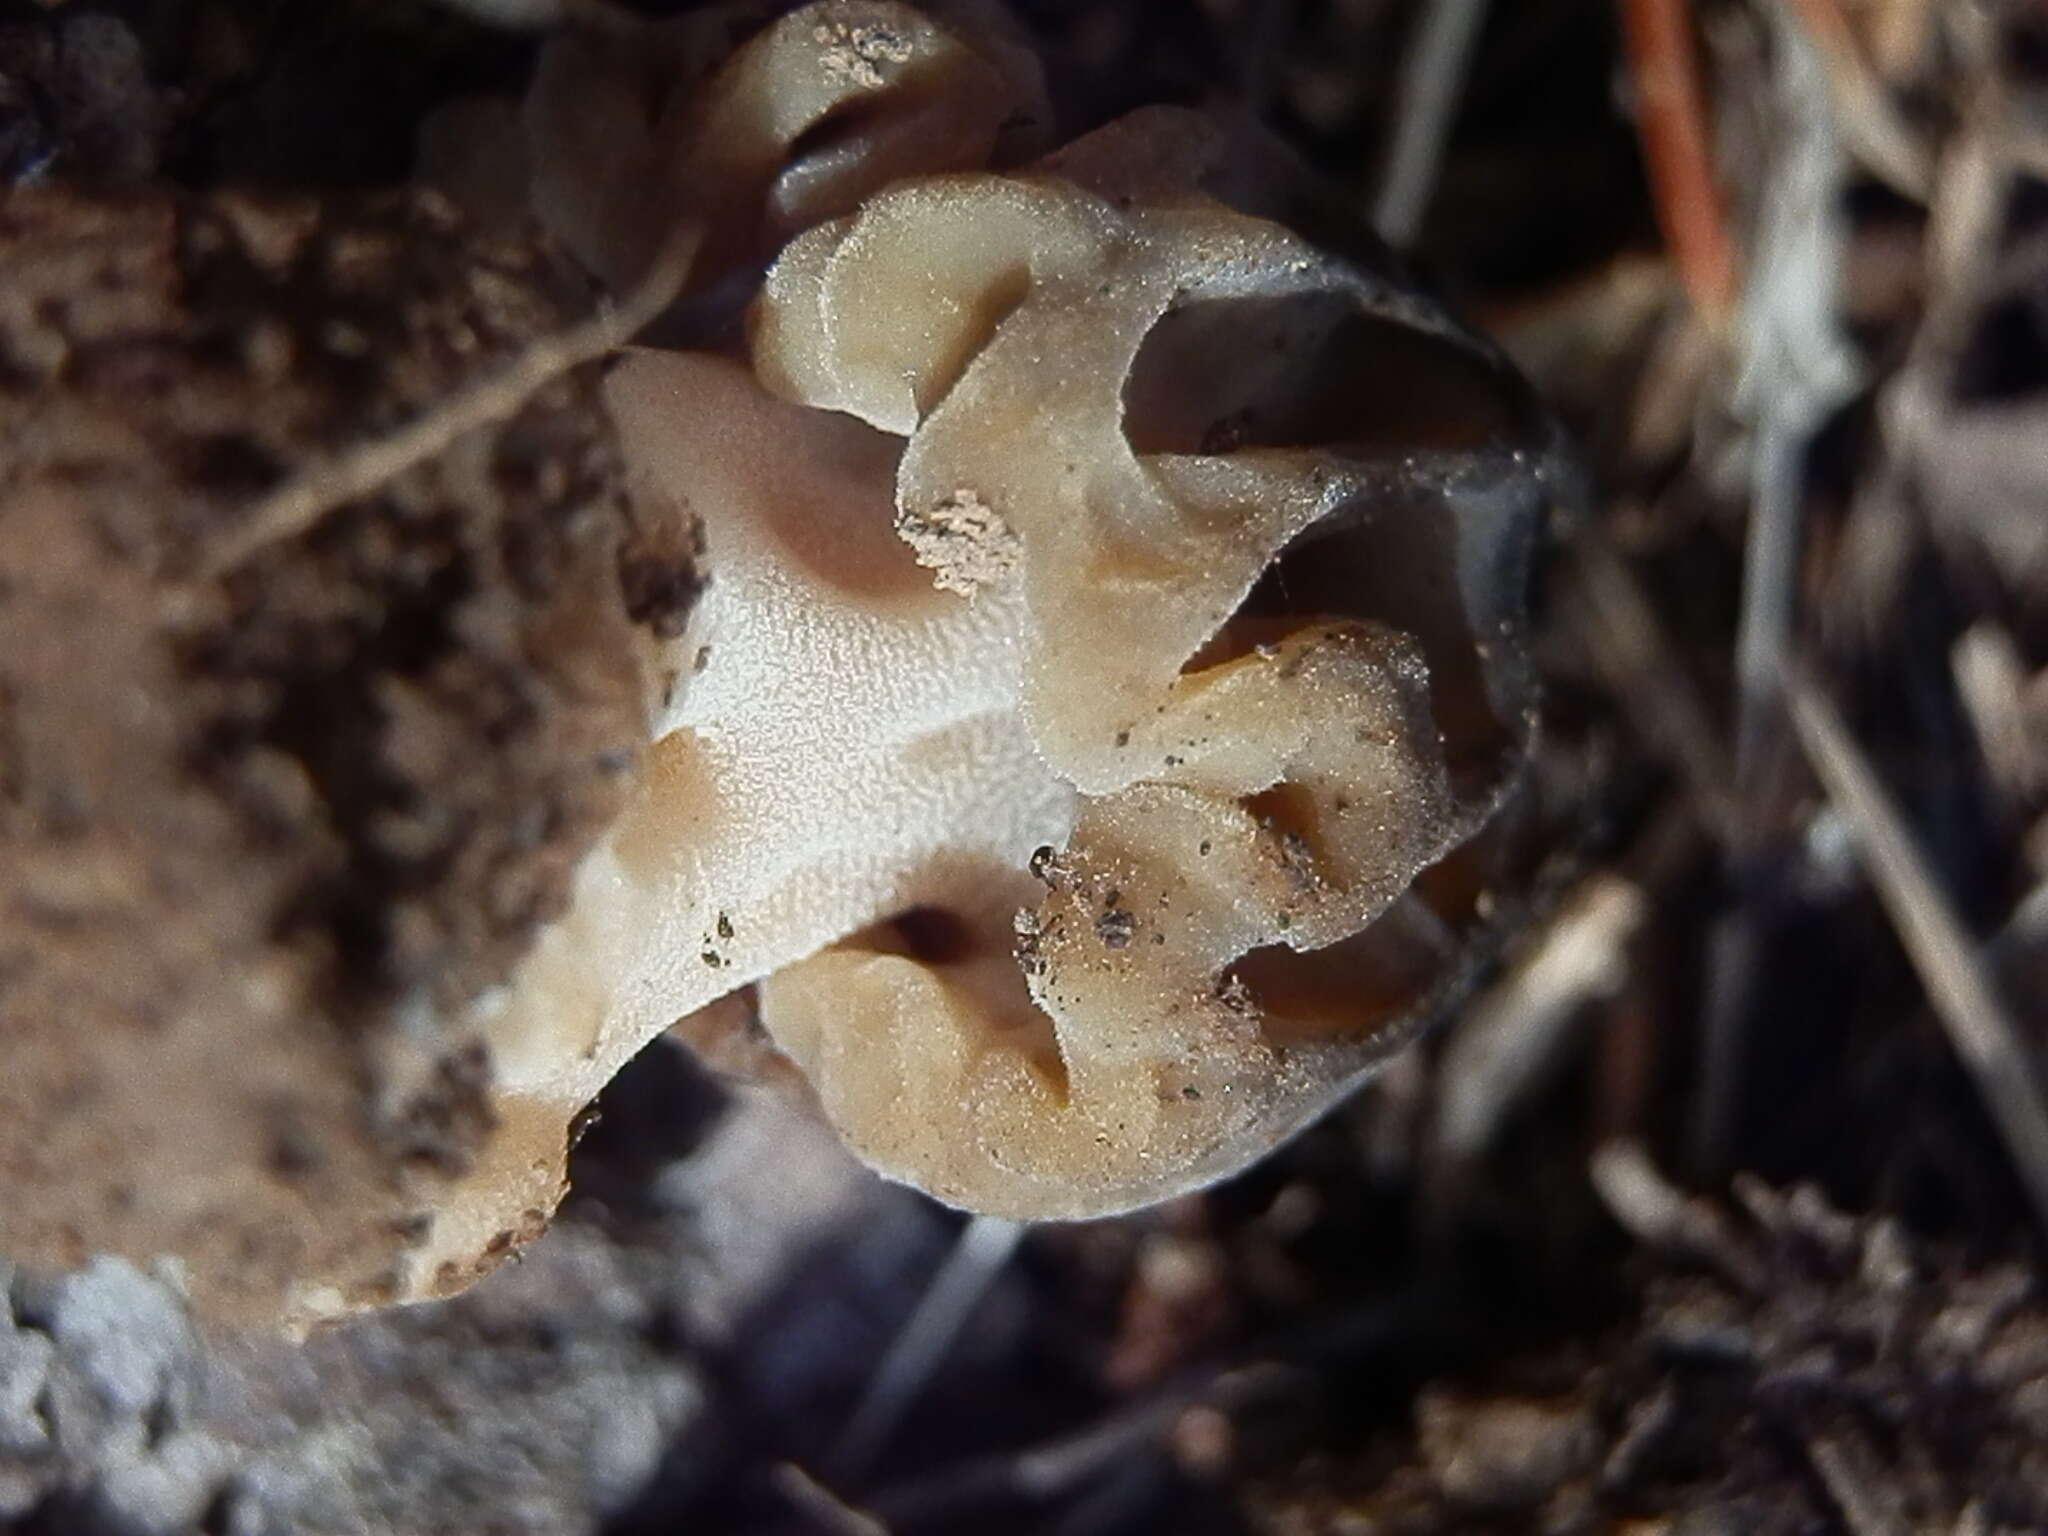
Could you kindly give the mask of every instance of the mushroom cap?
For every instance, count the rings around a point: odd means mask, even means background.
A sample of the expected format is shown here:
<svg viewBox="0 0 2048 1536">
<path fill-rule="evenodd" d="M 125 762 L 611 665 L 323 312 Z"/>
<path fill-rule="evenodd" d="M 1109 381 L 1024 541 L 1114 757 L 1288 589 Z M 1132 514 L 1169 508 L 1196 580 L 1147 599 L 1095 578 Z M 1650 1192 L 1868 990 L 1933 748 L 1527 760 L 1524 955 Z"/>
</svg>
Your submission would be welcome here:
<svg viewBox="0 0 2048 1536">
<path fill-rule="evenodd" d="M 1533 732 L 1534 702 L 1521 634 L 1530 564 L 1549 495 L 1546 433 L 1498 358 L 1388 273 L 1334 257 L 1204 191 L 1224 147 L 1199 117 L 1162 109 L 1113 124 L 1034 171 L 906 179 L 792 242 L 771 272 L 751 330 L 757 367 L 772 388 L 905 437 L 896 483 L 897 527 L 966 605 L 1022 602 L 1019 713 L 1037 757 L 1079 797 L 1072 829 L 1035 862 L 1048 889 L 1006 921 L 993 891 L 954 914 L 969 939 L 942 956 L 908 953 L 886 924 L 773 976 L 761 989 L 761 1015 L 855 1149 L 881 1170 L 975 1210 L 1026 1218 L 1094 1216 L 1167 1198 L 1239 1169 L 1349 1091 L 1467 981 L 1486 871 L 1476 839 L 1514 784 Z M 975 560 L 999 530 L 1008 582 L 964 582 L 943 549 L 948 532 Z M 1022 978 L 995 963 L 1014 929 Z"/>
<path fill-rule="evenodd" d="M 856 208 L 863 197 L 905 175 L 1002 163 L 1034 143 L 1045 118 L 1043 73 L 1034 54 L 996 7 L 979 0 L 915 7 L 892 0 L 821 0 L 772 20 L 732 48 L 733 12 L 763 11 L 761 4 L 714 7 L 702 15 L 619 33 L 569 32 L 548 45 L 522 112 L 534 171 L 533 206 L 543 221 L 588 267 L 618 289 L 643 272 L 670 228 L 689 220 L 706 231 L 697 271 L 716 277 L 767 260 L 793 233 Z"/>
</svg>

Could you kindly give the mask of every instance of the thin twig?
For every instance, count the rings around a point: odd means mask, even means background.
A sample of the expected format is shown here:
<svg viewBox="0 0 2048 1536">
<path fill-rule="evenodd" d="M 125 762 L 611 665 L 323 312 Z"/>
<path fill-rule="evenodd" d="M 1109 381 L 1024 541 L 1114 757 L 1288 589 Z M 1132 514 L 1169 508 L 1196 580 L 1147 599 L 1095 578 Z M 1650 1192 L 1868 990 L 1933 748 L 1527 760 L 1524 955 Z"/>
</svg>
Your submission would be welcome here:
<svg viewBox="0 0 2048 1536">
<path fill-rule="evenodd" d="M 1737 1238 L 1723 1212 L 1707 1201 L 1689 1196 L 1668 1181 L 1639 1141 L 1619 1138 L 1602 1144 L 1589 1160 L 1588 1173 L 1593 1189 L 1616 1222 L 1645 1247 L 1708 1260 L 1736 1285 L 1757 1295 L 1769 1290 L 1769 1275 Z"/>
<path fill-rule="evenodd" d="M 666 308 L 684 286 L 702 237 L 701 229 L 683 225 L 672 234 L 645 275 L 615 304 L 607 304 L 585 321 L 533 343 L 509 365 L 394 432 L 361 443 L 292 477 L 253 507 L 245 524 L 210 554 L 201 575 L 208 580 L 224 576 L 267 547 L 306 533 L 334 510 L 372 494 L 413 467 L 446 451 L 461 435 L 515 415 L 533 395 L 559 377 L 622 346 Z"/>
<path fill-rule="evenodd" d="M 1487 0 L 1430 0 L 1423 9 L 1401 68 L 1391 147 L 1373 211 L 1373 224 L 1384 240 L 1397 247 L 1407 247 L 1416 237 L 1438 182 L 1443 156 L 1487 10 Z"/>
<path fill-rule="evenodd" d="M 1700 81 L 1688 0 L 1619 0 L 1637 104 L 1637 124 L 1657 214 L 1679 275 L 1696 309 L 1713 321 L 1723 320 L 1733 312 L 1739 286 L 1739 263 L 1713 161 L 1705 97 Z"/>
<path fill-rule="evenodd" d="M 827 1461 L 836 1476 L 851 1483 L 862 1479 L 965 1325 L 995 1279 L 1014 1253 L 1025 1229 L 1020 1223 L 991 1217 L 975 1217 L 965 1225 L 919 1303 L 890 1346 Z"/>
<path fill-rule="evenodd" d="M 1766 944 L 1769 855 L 1784 831 L 1762 813 L 1784 729 L 1780 682 L 1792 653 L 1803 542 L 1805 465 L 1810 443 L 1861 382 L 1860 363 L 1842 335 L 1838 314 L 1845 238 L 1838 203 L 1848 170 L 1819 53 L 1782 4 L 1773 6 L 1773 93 L 1778 132 L 1743 299 L 1738 407 L 1752 424 L 1751 505 L 1737 646 L 1735 790 L 1745 810 L 1729 863 L 1738 903 L 1714 928 L 1690 1150 L 1701 1171 L 1720 1168 L 1736 1113 Z"/>
<path fill-rule="evenodd" d="M 1993 619 L 1980 619 L 1952 643 L 1949 665 L 1960 704 L 1974 734 L 2002 811 L 2009 814 L 2048 787 L 2048 741 L 2043 741 L 2029 716 L 2026 694 L 2030 683 L 2025 662 L 2009 631 Z"/>
<path fill-rule="evenodd" d="M 1628 945 L 1647 913 L 1644 892 L 1613 873 L 1599 872 L 1586 879 L 1556 913 L 1510 972 L 1468 1008 L 1448 1043 L 1439 1072 L 1440 1091 L 1431 1153 L 1440 1168 L 1457 1169 L 1480 1157 L 1506 1115 L 1555 1058 L 1584 1002 L 1613 993 L 1625 976 Z"/>
<path fill-rule="evenodd" d="M 1377 1353 L 1402 1340 L 1412 1341 L 1431 1324 L 1431 1299 L 1417 1292 L 1372 1302 L 1273 1337 L 1226 1360 L 1191 1368 L 1142 1398 L 1124 1404 L 1088 1426 L 1015 1451 L 975 1458 L 870 1496 L 863 1502 L 883 1519 L 904 1527 L 958 1529 L 975 1507 L 1020 1503 L 1043 1505 L 1089 1483 L 1108 1468 L 1163 1441 L 1186 1411 L 1203 1407 L 1230 1414 L 1296 1389 L 1333 1361 Z"/>
<path fill-rule="evenodd" d="M 771 1472 L 771 1483 L 785 1500 L 819 1528 L 836 1536 L 889 1536 L 889 1528 L 881 1520 L 851 1505 L 802 1467 L 792 1462 L 782 1462 Z"/>
<path fill-rule="evenodd" d="M 1683 777 L 1701 820 L 1726 847 L 1738 843 L 1744 816 L 1733 788 L 1733 773 L 1713 719 L 1635 576 L 1609 545 L 1588 537 L 1574 547 L 1571 572 L 1579 601 L 1569 605 L 1570 616 L 1584 631 L 1588 653 L 1647 740 Z"/>
<path fill-rule="evenodd" d="M 1843 1431 L 1834 1435 L 1805 1438 L 1804 1447 L 1822 1485 L 1851 1536 L 1907 1536 L 1908 1528 L 1897 1516 L 1896 1501 L 1882 1485 L 1882 1464 L 1864 1443 Z"/>
<path fill-rule="evenodd" d="M 1754 794 L 1777 713 L 1779 684 L 1792 644 L 1797 607 L 1798 575 L 1802 545 L 1802 483 L 1808 441 L 1804 423 L 1792 424 L 1774 413 L 1759 424 L 1754 450 L 1754 493 L 1748 532 L 1736 653 L 1738 708 L 1735 757 L 1737 786 L 1746 802 Z"/>
<path fill-rule="evenodd" d="M 1768 738 L 1777 734 L 1778 685 L 1790 658 L 1802 542 L 1804 462 L 1812 438 L 1860 385 L 1863 368 L 1843 337 L 1838 314 L 1846 238 L 1837 204 L 1850 172 L 1827 92 L 1825 62 L 1787 10 L 1773 9 L 1775 53 L 1773 86 L 1778 142 L 1762 206 L 1742 321 L 1742 371 L 1737 386 L 1737 407 L 1753 426 L 1752 499 L 1737 647 L 1738 710 L 1736 772 L 1738 793 L 1752 796 Z"/>
<path fill-rule="evenodd" d="M 1925 201 L 1933 183 L 1933 158 L 1929 146 L 1907 125 L 1873 72 L 1838 0 L 1789 0 L 1812 42 L 1826 56 L 1837 117 L 1860 162 L 1893 190 L 1909 198 Z"/>
<path fill-rule="evenodd" d="M 1795 668 L 1786 680 L 1792 720 L 1806 753 L 1832 799 L 1854 831 L 1867 870 L 1962 1061 L 1973 1076 L 2015 1164 L 2044 1231 L 2048 1231 L 2048 1108 L 2017 1027 L 1989 985 L 1972 941 L 1941 890 L 1899 812 L 1833 706 L 1811 680 Z"/>
<path fill-rule="evenodd" d="M 1749 1063 L 1749 1026 L 1762 987 L 1766 930 L 1764 917 L 1746 895 L 1733 910 L 1722 914 L 1711 924 L 1706 946 L 1706 972 L 1695 1073 L 1696 1083 L 1685 1141 L 1689 1167 L 1697 1176 L 1725 1172 L 1741 1102 L 1741 1088 Z M 1757 883 L 1743 866 L 1735 867 L 1737 884 L 1752 887 Z"/>
<path fill-rule="evenodd" d="M 1090 1483 L 1105 1471 L 1165 1441 L 1182 1414 L 1201 1406 L 1232 1413 L 1301 1380 L 1299 1371 L 1268 1361 L 1205 1372 L 1197 1382 L 1171 1387 L 1130 1402 L 1080 1430 L 1015 1451 L 975 1458 L 870 1497 L 866 1502 L 894 1524 L 934 1529 L 957 1529 L 975 1508 L 1021 1503 L 1040 1507 Z"/>
</svg>

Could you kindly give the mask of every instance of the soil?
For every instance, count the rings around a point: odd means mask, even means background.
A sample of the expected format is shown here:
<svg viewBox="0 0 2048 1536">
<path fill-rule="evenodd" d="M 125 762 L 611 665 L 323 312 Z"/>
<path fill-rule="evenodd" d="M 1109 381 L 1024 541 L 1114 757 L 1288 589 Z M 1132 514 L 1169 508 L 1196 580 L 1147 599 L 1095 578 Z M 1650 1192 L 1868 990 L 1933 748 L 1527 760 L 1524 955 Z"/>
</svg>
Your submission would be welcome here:
<svg viewBox="0 0 2048 1536">
<path fill-rule="evenodd" d="M 232 1271 L 225 1309 L 258 1311 L 294 1273 L 331 1272 L 375 1286 L 416 1196 L 406 1185 L 460 1174 L 491 1119 L 481 1047 L 435 1020 L 508 974 L 541 923 L 563 908 L 573 865 L 617 810 L 641 734 L 637 664 L 617 568 L 627 526 L 616 457 L 585 380 L 567 382 L 507 423 L 296 538 L 249 550 L 219 583 L 195 579 L 245 532 L 257 498 L 363 431 L 403 420 L 476 365 L 564 322 L 585 294 L 532 250 L 470 238 L 432 195 L 400 192 L 319 201 L 49 186 L 15 188 L 0 211 L 0 254 L 10 278 L 0 328 L 0 437 L 7 441 L 8 512 L 0 522 L 0 1016 L 7 1018 L 9 1069 L 0 1092 L 0 1158 L 27 1188 L 72 1190 L 0 1216 L 0 1248 L 86 1257 L 78 1231 L 119 1252 L 190 1252 L 205 1282 Z"/>
</svg>

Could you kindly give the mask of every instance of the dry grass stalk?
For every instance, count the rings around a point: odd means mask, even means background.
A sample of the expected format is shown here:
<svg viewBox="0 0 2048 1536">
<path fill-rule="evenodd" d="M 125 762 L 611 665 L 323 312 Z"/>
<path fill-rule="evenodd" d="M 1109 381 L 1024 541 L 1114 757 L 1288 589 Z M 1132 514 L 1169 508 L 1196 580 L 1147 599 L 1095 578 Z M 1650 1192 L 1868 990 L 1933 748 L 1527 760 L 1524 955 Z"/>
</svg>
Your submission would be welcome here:
<svg viewBox="0 0 2048 1536">
<path fill-rule="evenodd" d="M 1836 710 L 1811 679 L 1795 669 L 1786 687 L 1794 728 L 1829 795 L 1853 827 L 1867 869 L 1960 1057 L 1979 1087 L 2044 1229 L 2048 1231 L 2048 1109 L 2017 1027 L 1985 977 L 1975 945 L 1936 880 L 1899 811 Z"/>
</svg>

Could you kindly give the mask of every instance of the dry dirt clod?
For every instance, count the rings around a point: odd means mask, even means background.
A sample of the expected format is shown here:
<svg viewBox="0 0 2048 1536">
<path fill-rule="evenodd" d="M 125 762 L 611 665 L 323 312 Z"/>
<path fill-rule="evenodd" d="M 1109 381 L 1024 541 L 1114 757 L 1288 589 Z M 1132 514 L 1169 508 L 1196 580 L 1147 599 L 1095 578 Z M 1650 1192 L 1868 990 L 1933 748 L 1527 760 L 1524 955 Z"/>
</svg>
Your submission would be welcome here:
<svg viewBox="0 0 2048 1536">
<path fill-rule="evenodd" d="M 474 239 L 444 203 L 416 192 L 341 203 L 14 189 L 0 204 L 0 1002 L 9 1068 L 0 1080 L 1 1250 L 22 1261 L 78 1262 L 87 1248 L 185 1254 L 202 1305 L 269 1316 L 294 1280 L 372 1296 L 419 1223 L 409 1219 L 429 1187 L 462 1169 L 494 1121 L 488 1058 L 442 1023 L 454 1007 L 501 978 L 564 899 L 570 869 L 616 808 L 643 732 L 635 636 L 620 589 L 619 551 L 630 530 L 609 430 L 587 375 L 560 379 L 504 425 L 480 432 L 214 582 L 196 577 L 262 494 L 309 463 L 409 420 L 587 306 L 586 294 L 531 245 Z"/>
</svg>

